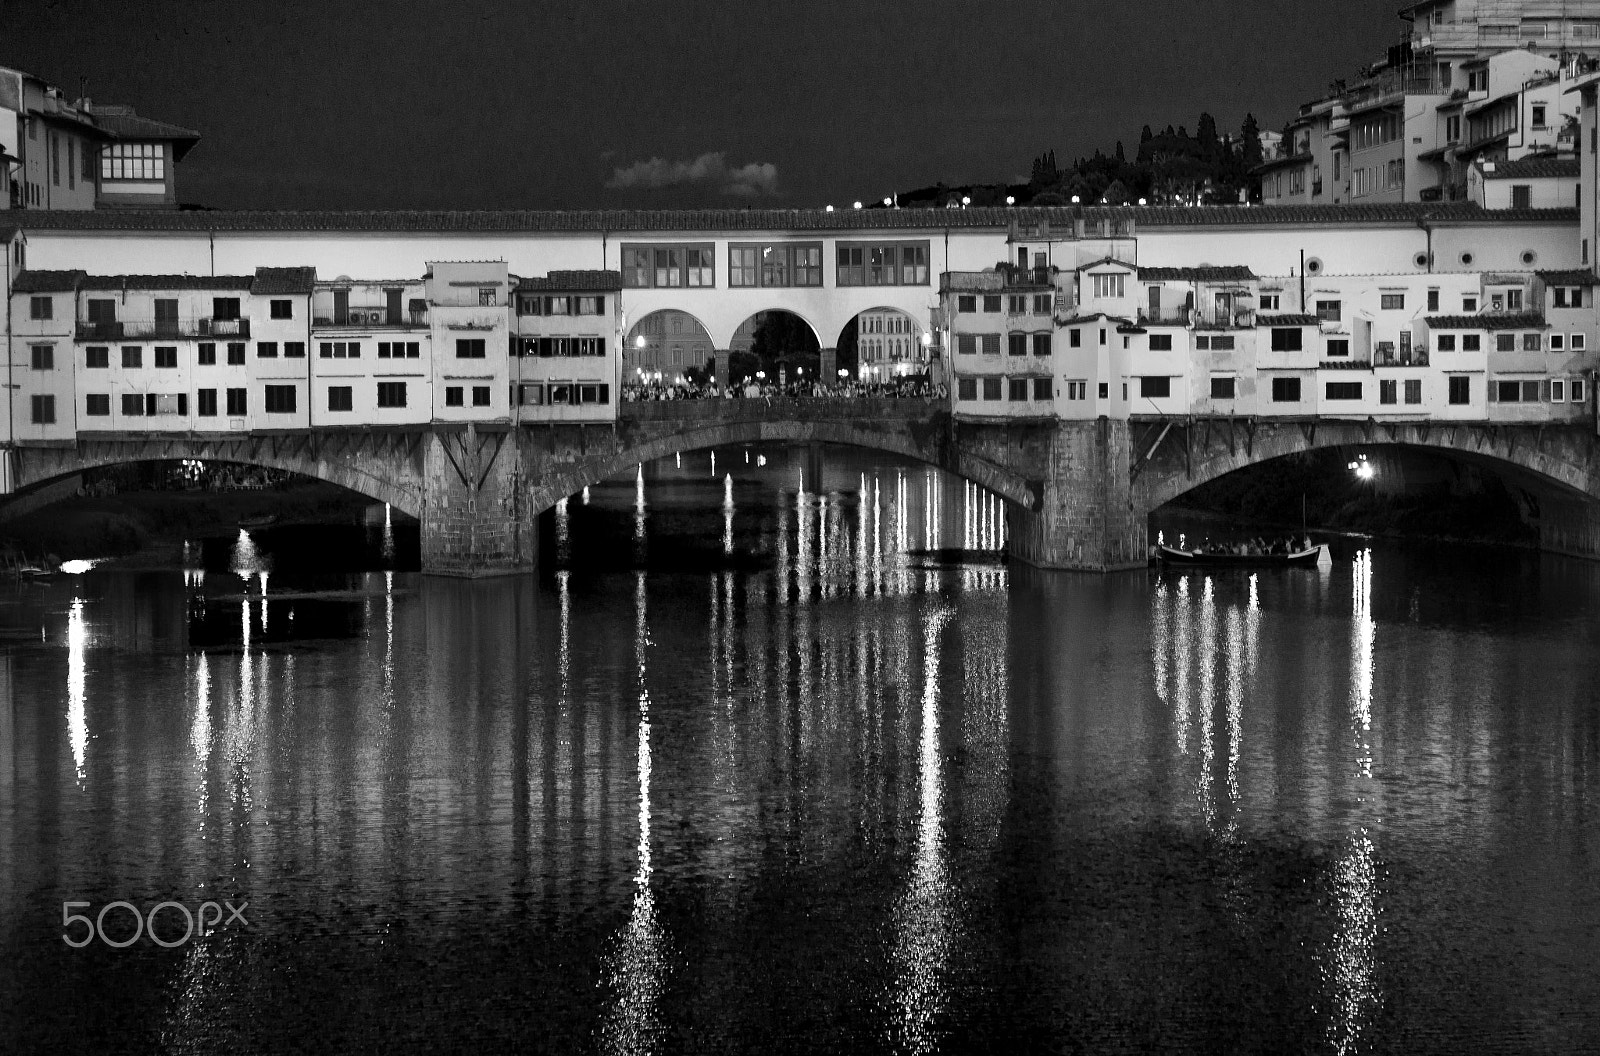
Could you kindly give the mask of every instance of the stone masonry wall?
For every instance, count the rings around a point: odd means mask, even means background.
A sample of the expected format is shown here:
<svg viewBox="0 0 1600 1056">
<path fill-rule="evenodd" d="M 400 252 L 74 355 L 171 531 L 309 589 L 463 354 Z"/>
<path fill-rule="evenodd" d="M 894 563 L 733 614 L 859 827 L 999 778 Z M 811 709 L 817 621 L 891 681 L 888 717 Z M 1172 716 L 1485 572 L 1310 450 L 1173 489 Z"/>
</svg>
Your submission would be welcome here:
<svg viewBox="0 0 1600 1056">
<path fill-rule="evenodd" d="M 1147 563 L 1146 516 L 1133 508 L 1128 474 L 1130 438 L 1127 422 L 1101 419 L 1087 422 L 1062 422 L 1055 425 L 1049 438 L 1048 466 L 1039 510 L 1031 511 L 1015 506 L 1009 507 L 1010 551 L 1015 558 L 1039 568 L 1108 571 L 1141 567 Z"/>
<path fill-rule="evenodd" d="M 527 490 L 517 445 L 501 436 L 485 436 L 469 431 L 465 434 L 433 433 L 428 440 L 423 463 L 425 491 L 421 521 L 421 557 L 423 572 L 471 577 L 529 572 L 535 568 L 537 523 L 526 503 Z"/>
</svg>

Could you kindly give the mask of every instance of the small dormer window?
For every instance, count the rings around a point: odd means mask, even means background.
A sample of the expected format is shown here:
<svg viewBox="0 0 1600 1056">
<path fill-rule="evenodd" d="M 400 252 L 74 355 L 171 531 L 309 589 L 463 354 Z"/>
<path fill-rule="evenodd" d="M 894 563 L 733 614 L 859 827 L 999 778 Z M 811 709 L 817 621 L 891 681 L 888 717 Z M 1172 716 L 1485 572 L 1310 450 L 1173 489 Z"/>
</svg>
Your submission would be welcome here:
<svg viewBox="0 0 1600 1056">
<path fill-rule="evenodd" d="M 1125 296 L 1125 283 L 1126 275 L 1121 273 L 1112 273 L 1108 274 L 1096 274 L 1092 275 L 1094 295 L 1097 298 L 1119 298 Z"/>
</svg>

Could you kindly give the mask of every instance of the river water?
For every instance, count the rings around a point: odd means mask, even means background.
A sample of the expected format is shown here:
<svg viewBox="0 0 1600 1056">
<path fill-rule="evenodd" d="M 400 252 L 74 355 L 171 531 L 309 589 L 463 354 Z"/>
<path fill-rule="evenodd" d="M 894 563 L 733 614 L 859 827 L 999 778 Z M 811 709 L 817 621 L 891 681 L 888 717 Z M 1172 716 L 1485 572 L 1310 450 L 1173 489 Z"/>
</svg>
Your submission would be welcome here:
<svg viewBox="0 0 1600 1056">
<path fill-rule="evenodd" d="M 191 545 L 185 569 L 135 572 L 106 567 L 0 592 L 0 1051 L 11 1052 L 555 1051 L 560 1052 L 1598 1052 L 1600 1033 L 1600 566 L 1529 554 L 1337 540 L 1332 569 L 1231 574 L 1049 574 L 993 562 L 1005 530 L 998 502 L 949 476 L 839 452 L 733 449 L 667 460 L 574 497 L 545 522 L 545 574 L 469 584 L 393 570 L 415 560 L 414 529 L 268 530 Z M 209 901 L 242 909 L 184 940 L 185 916 Z M 1167 535 L 1220 531 L 1169 519 Z"/>
</svg>

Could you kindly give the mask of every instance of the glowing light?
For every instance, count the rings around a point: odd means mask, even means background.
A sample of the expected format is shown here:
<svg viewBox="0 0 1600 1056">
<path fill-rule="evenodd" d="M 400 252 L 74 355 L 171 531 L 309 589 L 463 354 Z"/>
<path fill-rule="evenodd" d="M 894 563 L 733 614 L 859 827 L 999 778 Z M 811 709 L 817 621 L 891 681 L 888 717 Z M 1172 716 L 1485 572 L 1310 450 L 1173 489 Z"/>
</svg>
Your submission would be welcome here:
<svg viewBox="0 0 1600 1056">
<path fill-rule="evenodd" d="M 834 211 L 834 205 L 829 204 L 825 206 L 825 211 L 830 213 Z"/>
<path fill-rule="evenodd" d="M 862 202 L 856 200 L 853 204 L 853 208 L 858 209 L 862 209 Z"/>
<path fill-rule="evenodd" d="M 645 335 L 641 334 L 636 336 L 635 343 L 635 347 L 641 349 L 646 348 L 646 340 Z"/>
<path fill-rule="evenodd" d="M 1141 197 L 1138 201 L 1138 203 L 1141 207 L 1147 205 L 1147 200 Z"/>
<path fill-rule="evenodd" d="M 885 197 L 883 200 L 883 205 L 887 207 L 892 205 L 892 197 Z"/>
<path fill-rule="evenodd" d="M 99 563 L 99 560 L 74 559 L 63 562 L 59 567 L 61 572 L 68 575 L 80 575 L 86 573 Z"/>
<path fill-rule="evenodd" d="M 1076 195 L 1072 195 L 1071 202 L 1074 204 L 1079 204 L 1080 200 L 1080 196 Z"/>
<path fill-rule="evenodd" d="M 67 717 L 70 743 L 74 759 L 77 780 L 81 785 L 86 776 L 87 729 L 85 700 L 86 692 L 86 654 L 88 635 L 82 598 L 74 598 L 69 611 L 67 631 L 68 657 L 68 712 Z"/>
<path fill-rule="evenodd" d="M 1006 200 L 1006 204 L 1010 206 L 1015 204 L 1015 200 L 1014 196 L 1007 195 Z"/>
<path fill-rule="evenodd" d="M 962 196 L 962 206 L 968 206 L 971 202 L 971 198 L 968 196 Z"/>
</svg>

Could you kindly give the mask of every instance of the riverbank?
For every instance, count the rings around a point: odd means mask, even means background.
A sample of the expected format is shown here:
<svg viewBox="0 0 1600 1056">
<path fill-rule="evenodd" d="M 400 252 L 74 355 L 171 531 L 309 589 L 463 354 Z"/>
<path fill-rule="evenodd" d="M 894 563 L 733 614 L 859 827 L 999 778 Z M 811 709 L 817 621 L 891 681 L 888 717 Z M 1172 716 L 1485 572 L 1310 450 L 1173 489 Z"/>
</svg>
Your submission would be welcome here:
<svg viewBox="0 0 1600 1056">
<path fill-rule="evenodd" d="M 9 542 L 29 554 L 52 554 L 62 559 L 102 559 L 166 554 L 187 540 L 223 534 L 237 529 L 240 520 L 275 516 L 277 525 L 317 523 L 328 524 L 357 524 L 372 501 L 331 483 L 308 481 L 281 488 L 214 492 L 162 490 L 123 492 L 110 495 L 73 497 L 12 519 L 0 520 L 0 542 Z"/>
</svg>

